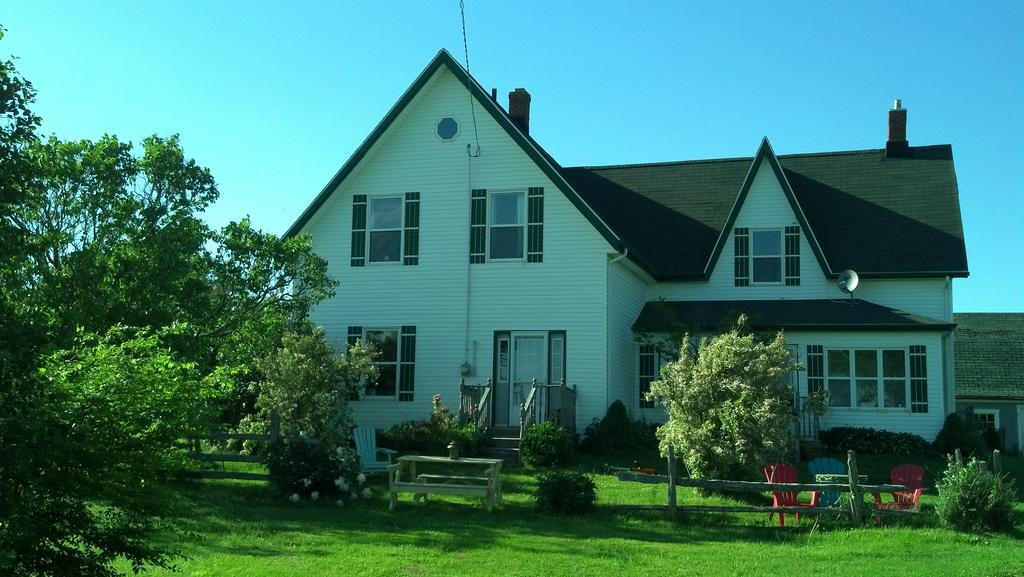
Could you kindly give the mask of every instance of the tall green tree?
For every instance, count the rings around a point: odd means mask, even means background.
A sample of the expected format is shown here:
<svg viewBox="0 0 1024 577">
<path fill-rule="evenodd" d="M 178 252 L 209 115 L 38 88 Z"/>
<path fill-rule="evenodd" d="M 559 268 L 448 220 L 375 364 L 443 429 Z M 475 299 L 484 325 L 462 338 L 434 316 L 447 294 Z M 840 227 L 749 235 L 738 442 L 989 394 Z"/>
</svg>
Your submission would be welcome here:
<svg viewBox="0 0 1024 577">
<path fill-rule="evenodd" d="M 305 318 L 310 307 L 334 290 L 324 261 L 311 252 L 309 238 L 282 239 L 256 230 L 244 219 L 214 231 L 201 218 L 218 194 L 212 174 L 185 154 L 177 137 L 149 137 L 137 146 L 108 135 L 96 140 L 37 139 L 38 118 L 30 109 L 36 93 L 9 59 L 0 61 L 0 527 L 0 575 L 53 576 L 113 576 L 112 561 L 126 558 L 137 572 L 149 566 L 168 566 L 173 555 L 152 539 L 166 504 L 162 496 L 167 473 L 179 469 L 181 455 L 172 441 L 205 425 L 220 406 L 234 375 L 242 375 L 276 346 L 285 329 Z"/>
</svg>

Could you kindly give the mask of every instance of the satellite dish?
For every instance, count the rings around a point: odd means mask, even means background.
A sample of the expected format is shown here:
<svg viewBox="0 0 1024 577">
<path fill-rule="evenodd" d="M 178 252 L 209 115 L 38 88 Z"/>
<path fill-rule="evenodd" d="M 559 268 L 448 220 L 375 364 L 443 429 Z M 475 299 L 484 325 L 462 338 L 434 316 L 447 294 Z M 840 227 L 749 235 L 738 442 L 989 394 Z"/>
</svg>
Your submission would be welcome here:
<svg viewBox="0 0 1024 577">
<path fill-rule="evenodd" d="M 847 269 L 840 273 L 838 278 L 837 285 L 840 290 L 851 295 L 851 302 L 853 298 L 853 293 L 859 284 L 859 276 L 855 271 Z"/>
</svg>

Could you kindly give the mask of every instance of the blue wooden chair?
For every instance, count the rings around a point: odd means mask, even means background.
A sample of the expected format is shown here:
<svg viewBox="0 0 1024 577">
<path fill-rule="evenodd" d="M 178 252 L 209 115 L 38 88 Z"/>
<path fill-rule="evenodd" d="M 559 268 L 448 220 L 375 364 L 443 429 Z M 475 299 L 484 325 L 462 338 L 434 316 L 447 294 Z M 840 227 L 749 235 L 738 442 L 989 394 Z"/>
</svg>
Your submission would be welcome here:
<svg viewBox="0 0 1024 577">
<path fill-rule="evenodd" d="M 397 452 L 391 449 L 381 448 L 376 447 L 376 433 L 374 428 L 366 426 L 358 426 L 353 429 L 353 436 L 355 441 L 357 453 L 359 457 L 361 470 L 364 473 L 369 473 L 385 471 L 392 462 L 392 456 Z M 386 460 L 378 460 L 380 454 L 386 455 Z"/>
<path fill-rule="evenodd" d="M 846 466 L 840 461 L 836 459 L 827 457 L 823 458 L 817 458 L 808 462 L 807 466 L 812 476 L 816 479 L 816 475 L 823 474 L 846 474 Z M 839 502 L 840 496 L 839 492 L 816 492 L 812 492 L 812 506 L 821 507 L 831 507 L 835 505 Z"/>
</svg>

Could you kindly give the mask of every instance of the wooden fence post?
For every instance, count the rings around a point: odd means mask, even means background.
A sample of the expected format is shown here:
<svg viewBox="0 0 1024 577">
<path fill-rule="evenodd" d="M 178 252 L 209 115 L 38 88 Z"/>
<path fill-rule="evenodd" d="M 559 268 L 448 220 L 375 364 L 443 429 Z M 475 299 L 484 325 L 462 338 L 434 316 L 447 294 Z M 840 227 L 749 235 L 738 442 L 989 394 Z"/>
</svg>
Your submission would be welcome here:
<svg viewBox="0 0 1024 577">
<path fill-rule="evenodd" d="M 954 452 L 955 459 L 958 465 L 962 466 L 963 464 L 963 458 L 961 452 L 959 448 L 957 448 Z"/>
<path fill-rule="evenodd" d="M 668 514 L 670 518 L 675 518 L 677 510 L 676 468 L 676 457 L 674 452 L 674 448 L 670 446 L 668 449 L 667 461 L 668 471 Z"/>
<path fill-rule="evenodd" d="M 1001 456 L 1001 452 L 997 449 L 992 451 L 992 456 L 993 470 L 995 474 L 999 477 L 1001 477 L 1002 473 Z"/>
<path fill-rule="evenodd" d="M 855 525 L 859 525 L 863 523 L 862 507 L 863 503 L 862 494 L 859 485 L 859 476 L 855 454 L 854 450 L 848 450 L 848 470 L 850 489 L 851 494 L 850 499 L 850 514 L 851 522 Z"/>
<path fill-rule="evenodd" d="M 271 412 L 271 418 L 269 434 L 271 443 L 276 442 L 280 437 L 280 420 L 278 412 L 276 410 Z"/>
</svg>

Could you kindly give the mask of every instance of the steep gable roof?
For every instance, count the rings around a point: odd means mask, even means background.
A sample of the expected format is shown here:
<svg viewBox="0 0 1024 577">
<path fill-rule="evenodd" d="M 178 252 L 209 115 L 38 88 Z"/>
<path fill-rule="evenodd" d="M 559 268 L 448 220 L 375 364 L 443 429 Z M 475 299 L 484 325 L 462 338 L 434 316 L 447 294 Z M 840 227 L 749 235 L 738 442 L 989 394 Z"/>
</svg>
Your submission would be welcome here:
<svg viewBox="0 0 1024 577">
<path fill-rule="evenodd" d="M 957 326 L 954 340 L 955 358 L 956 398 L 1024 400 L 1024 313 L 958 313 L 953 316 Z"/>
<path fill-rule="evenodd" d="M 286 232 L 284 238 L 296 236 L 344 180 L 355 168 L 413 99 L 441 67 L 446 67 L 472 94 L 477 104 L 487 111 L 490 115 L 554 183 L 558 188 L 616 250 L 621 250 L 627 246 L 601 218 L 564 179 L 559 166 L 536 142 L 511 121 L 506 112 L 486 94 L 486 90 L 443 48 L 420 74 L 367 138 Z"/>
<path fill-rule="evenodd" d="M 781 169 L 780 183 L 791 192 L 790 203 L 801 210 L 807 222 L 800 222 L 813 233 L 821 266 L 832 275 L 850 267 L 866 278 L 968 276 L 968 271 L 951 146 L 911 147 L 905 158 L 886 157 L 884 150 L 873 150 L 777 156 L 777 170 Z M 706 279 L 722 241 L 727 235 L 745 184 L 756 161 L 775 158 L 763 145 L 758 157 L 615 166 L 563 168 L 567 180 L 632 248 L 630 252 L 646 261 L 658 280 Z"/>
</svg>

